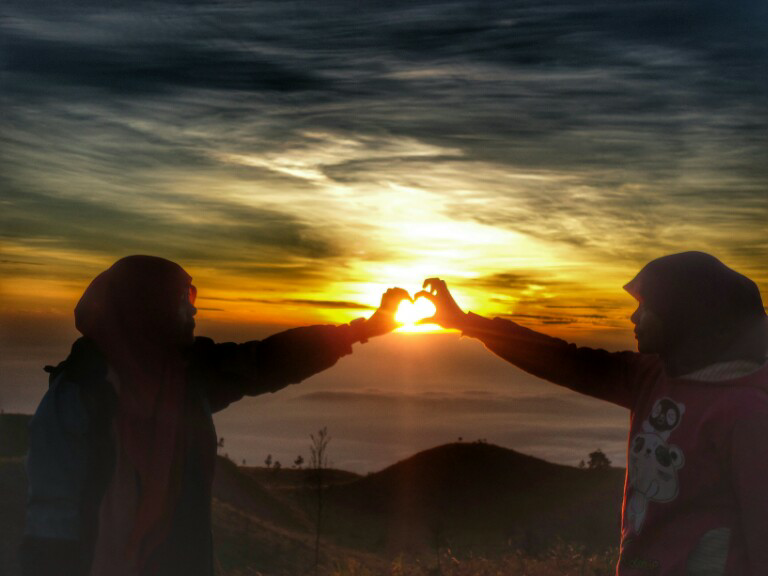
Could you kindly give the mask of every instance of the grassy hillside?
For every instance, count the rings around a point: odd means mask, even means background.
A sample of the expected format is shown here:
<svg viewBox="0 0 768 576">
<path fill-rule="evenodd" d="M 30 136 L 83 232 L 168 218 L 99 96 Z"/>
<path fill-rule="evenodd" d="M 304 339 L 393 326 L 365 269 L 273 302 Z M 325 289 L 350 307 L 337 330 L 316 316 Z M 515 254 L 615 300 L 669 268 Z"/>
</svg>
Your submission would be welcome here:
<svg viewBox="0 0 768 576">
<path fill-rule="evenodd" d="M 623 469 L 585 470 L 553 464 L 497 446 L 486 444 L 451 444 L 428 450 L 348 485 L 330 488 L 330 529 L 340 542 L 369 549 L 415 551 L 447 545 L 454 550 L 479 550 L 488 554 L 514 546 L 533 554 L 548 549 L 559 541 L 572 542 L 591 550 L 600 550 L 617 543 L 623 482 Z"/>
<path fill-rule="evenodd" d="M 422 452 L 365 478 L 345 471 L 327 470 L 321 562 L 321 576 L 477 576 L 488 574 L 543 576 L 597 576 L 610 574 L 615 559 L 610 548 L 617 540 L 623 470 L 591 471 L 556 465 L 489 444 L 450 444 Z M 313 571 L 316 498 L 310 470 L 240 468 L 227 459 L 218 458 L 214 487 L 213 524 L 218 576 L 303 576 Z M 28 416 L 0 415 L 0 443 L 4 456 L 0 458 L 0 575 L 17 576 L 16 550 L 22 535 L 26 486 L 24 462 Z"/>
<path fill-rule="evenodd" d="M 24 519 L 26 496 L 26 477 L 23 458 L 0 458 L 0 573 L 4 576 L 15 576 L 17 549 L 21 542 Z"/>
<path fill-rule="evenodd" d="M 0 414 L 0 458 L 19 457 L 26 455 L 28 444 L 28 439 L 27 428 L 32 416 L 21 414 Z"/>
<path fill-rule="evenodd" d="M 240 467 L 240 472 L 254 479 L 263 485 L 279 491 L 288 490 L 302 489 L 312 484 L 313 480 L 313 470 L 306 468 L 285 468 L 279 469 L 259 467 Z M 333 469 L 326 469 L 323 473 L 324 483 L 328 485 L 341 485 L 350 483 L 362 477 L 355 473 L 343 470 Z"/>
<path fill-rule="evenodd" d="M 23 459 L 28 447 L 27 429 L 31 416 L 20 414 L 0 414 L 0 574 L 14 576 L 17 550 L 20 543 L 23 526 L 26 497 L 26 477 Z"/>
<path fill-rule="evenodd" d="M 253 475 L 246 473 L 231 461 L 224 458 L 217 458 L 215 481 L 213 488 L 213 495 L 220 503 L 228 505 L 244 514 L 284 528 L 299 530 L 307 528 L 307 521 L 291 502 L 274 495 L 266 488 L 267 484 L 258 481 Z"/>
</svg>

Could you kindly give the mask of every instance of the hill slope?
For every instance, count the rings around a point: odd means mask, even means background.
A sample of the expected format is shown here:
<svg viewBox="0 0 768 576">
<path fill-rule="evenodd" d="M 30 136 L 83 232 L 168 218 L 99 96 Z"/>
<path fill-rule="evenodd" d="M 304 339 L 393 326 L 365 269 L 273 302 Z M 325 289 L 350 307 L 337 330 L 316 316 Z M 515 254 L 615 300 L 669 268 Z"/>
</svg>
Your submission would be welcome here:
<svg viewBox="0 0 768 576">
<path fill-rule="evenodd" d="M 213 489 L 213 497 L 222 503 L 229 505 L 243 513 L 274 525 L 292 529 L 303 529 L 307 526 L 305 519 L 291 507 L 271 494 L 263 484 L 244 472 L 228 459 L 217 457 Z"/>
<path fill-rule="evenodd" d="M 453 547 L 492 548 L 511 544 L 530 549 L 542 548 L 559 539 L 581 543 L 595 549 L 617 544 L 624 471 L 619 469 L 585 470 L 553 464 L 497 446 L 486 444 L 449 444 L 428 450 L 353 483 L 330 489 L 332 529 L 342 541 L 375 548 L 412 549 L 449 544 Z"/>
<path fill-rule="evenodd" d="M 23 414 L 0 414 L 0 458 L 15 457 L 20 457 L 26 454 L 28 446 L 28 426 L 31 416 Z"/>
</svg>

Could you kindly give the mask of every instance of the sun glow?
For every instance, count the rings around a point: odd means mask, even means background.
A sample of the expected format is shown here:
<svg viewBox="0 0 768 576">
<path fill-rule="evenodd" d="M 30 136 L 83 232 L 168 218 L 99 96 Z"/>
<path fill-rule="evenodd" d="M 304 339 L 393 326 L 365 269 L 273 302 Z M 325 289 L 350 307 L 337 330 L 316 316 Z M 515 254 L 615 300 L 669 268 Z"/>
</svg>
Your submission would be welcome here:
<svg viewBox="0 0 768 576">
<path fill-rule="evenodd" d="M 424 298 L 420 298 L 413 303 L 406 300 L 401 303 L 396 314 L 395 319 L 401 325 L 398 329 L 399 332 L 427 332 L 444 331 L 441 327 L 435 324 L 417 324 L 418 321 L 433 316 L 436 310 L 434 305 L 429 301 Z"/>
</svg>

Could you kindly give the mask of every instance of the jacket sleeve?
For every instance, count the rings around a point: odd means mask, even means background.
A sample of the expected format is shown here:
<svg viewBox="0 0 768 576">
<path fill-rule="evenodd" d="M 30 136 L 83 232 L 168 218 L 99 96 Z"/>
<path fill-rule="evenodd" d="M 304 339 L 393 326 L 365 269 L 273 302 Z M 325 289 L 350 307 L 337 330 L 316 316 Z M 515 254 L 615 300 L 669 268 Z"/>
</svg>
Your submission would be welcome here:
<svg viewBox="0 0 768 576">
<path fill-rule="evenodd" d="M 230 343 L 215 343 L 207 338 L 196 338 L 193 364 L 198 377 L 202 377 L 212 412 L 216 412 L 247 395 L 251 396 L 279 390 L 291 384 L 297 383 L 332 366 L 342 357 L 351 353 L 355 338 L 349 325 L 319 325 L 296 328 L 278 333 L 260 341 L 251 341 L 240 344 Z"/>
<path fill-rule="evenodd" d="M 50 386 L 29 425 L 29 452 L 27 460 L 28 490 L 25 535 L 20 552 L 23 576 L 33 576 L 84 574 L 85 569 L 82 542 L 82 526 L 81 509 L 87 477 L 88 455 L 87 431 L 89 418 L 79 397 L 78 388 L 74 383 L 60 377 Z"/>
<path fill-rule="evenodd" d="M 486 347 L 497 355 L 530 374 L 581 393 L 614 403 L 630 409 L 634 406 L 638 391 L 647 380 L 660 370 L 660 363 L 655 355 L 645 355 L 628 351 L 616 352 L 577 346 L 560 339 L 548 336 L 519 325 L 511 321 L 499 318 L 489 319 L 470 313 L 463 328 L 463 333 L 481 340 Z"/>
<path fill-rule="evenodd" d="M 740 525 L 735 532 L 743 535 L 746 547 L 748 571 L 744 574 L 751 576 L 764 575 L 768 561 L 768 489 L 768 441 L 768 395 L 763 391 L 759 391 L 761 397 L 752 400 L 747 410 L 734 411 L 740 414 L 735 420 L 731 440 L 730 453 L 731 482 L 734 490 Z"/>
</svg>

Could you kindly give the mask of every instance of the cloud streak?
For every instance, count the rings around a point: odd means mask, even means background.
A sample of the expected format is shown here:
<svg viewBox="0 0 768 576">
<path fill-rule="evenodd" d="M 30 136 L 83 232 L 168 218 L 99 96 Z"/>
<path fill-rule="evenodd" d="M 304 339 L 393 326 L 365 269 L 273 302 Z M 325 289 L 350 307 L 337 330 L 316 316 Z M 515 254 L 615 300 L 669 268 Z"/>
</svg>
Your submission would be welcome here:
<svg viewBox="0 0 768 576">
<path fill-rule="evenodd" d="M 371 310 L 376 308 L 371 306 L 357 302 L 304 299 L 276 299 L 254 298 L 232 298 L 210 297 L 204 297 L 200 300 L 211 301 L 242 302 L 249 302 L 265 304 L 305 306 L 315 308 L 343 309 L 360 310 Z"/>
<path fill-rule="evenodd" d="M 768 218 L 768 89 L 765 2 L 746 0 L 727 6 L 716 0 L 576 3 L 563 1 L 474 3 L 465 1 L 260 3 L 180 2 L 9 2 L 0 7 L 0 274 L 3 295 L 0 313 L 31 317 L 43 308 L 64 316 L 89 279 L 116 259 L 130 253 L 157 253 L 192 269 L 202 298 L 229 303 L 206 310 L 228 322 L 301 323 L 348 320 L 352 311 L 372 308 L 384 288 L 397 283 L 416 290 L 425 276 L 447 277 L 464 307 L 488 315 L 502 315 L 570 337 L 593 337 L 614 346 L 627 342 L 630 300 L 619 288 L 650 258 L 685 249 L 709 250 L 768 289 L 766 222 Z"/>
</svg>

